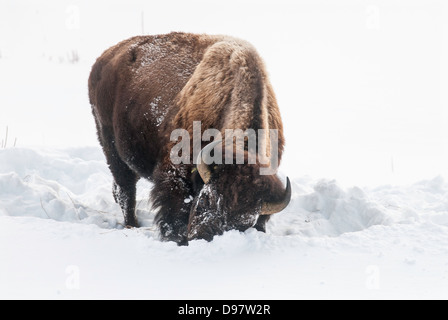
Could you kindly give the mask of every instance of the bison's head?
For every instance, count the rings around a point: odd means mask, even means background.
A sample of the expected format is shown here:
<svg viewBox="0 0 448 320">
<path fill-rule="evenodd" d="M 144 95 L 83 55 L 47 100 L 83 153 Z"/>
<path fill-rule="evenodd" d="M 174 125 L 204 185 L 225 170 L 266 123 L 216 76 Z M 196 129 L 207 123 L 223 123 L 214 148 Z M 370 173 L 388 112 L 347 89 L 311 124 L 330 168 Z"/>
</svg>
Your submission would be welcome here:
<svg viewBox="0 0 448 320">
<path fill-rule="evenodd" d="M 244 231 L 252 226 L 264 232 L 264 225 L 271 214 L 282 211 L 289 203 L 291 196 L 291 186 L 288 178 L 285 188 L 279 178 L 275 175 L 260 175 L 259 165 L 241 164 L 206 165 L 202 160 L 197 166 L 198 194 L 193 201 L 190 214 L 188 228 L 188 240 L 201 239 L 212 240 L 215 235 L 219 235 L 226 231 L 234 229 Z M 214 147 L 211 143 L 208 147 Z M 205 147 L 199 156 L 204 152 Z"/>
</svg>

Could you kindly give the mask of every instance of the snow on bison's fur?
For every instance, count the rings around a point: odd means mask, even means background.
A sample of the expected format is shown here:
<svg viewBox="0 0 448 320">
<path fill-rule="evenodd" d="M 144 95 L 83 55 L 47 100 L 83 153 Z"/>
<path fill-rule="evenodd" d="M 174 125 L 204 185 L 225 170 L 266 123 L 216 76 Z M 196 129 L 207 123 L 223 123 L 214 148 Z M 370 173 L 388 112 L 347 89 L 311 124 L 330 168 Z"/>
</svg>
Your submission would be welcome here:
<svg viewBox="0 0 448 320">
<path fill-rule="evenodd" d="M 260 139 L 259 129 L 276 129 L 277 135 L 276 152 L 280 163 L 284 145 L 283 127 L 277 102 L 262 61 L 254 48 L 247 42 L 232 37 L 179 33 L 171 33 L 165 35 L 137 36 L 121 42 L 105 51 L 93 65 L 89 80 L 89 96 L 97 128 L 98 136 L 114 179 L 113 192 L 115 199 L 122 209 L 126 225 L 132 227 L 138 226 L 135 209 L 136 183 L 141 177 L 152 181 L 154 186 L 151 192 L 152 205 L 158 210 L 155 220 L 158 225 L 162 239 L 184 244 L 193 239 L 213 240 L 213 236 L 232 229 L 243 231 L 251 227 L 265 232 L 265 225 L 271 214 L 283 210 L 290 201 L 291 190 L 288 178 L 286 188 L 276 174 L 266 175 L 259 173 L 263 166 L 258 153 L 254 162 L 248 161 L 250 155 L 255 153 L 244 143 L 244 163 L 206 164 L 206 160 L 198 162 L 206 149 L 210 157 L 219 147 L 224 153 L 229 146 L 219 141 L 200 141 L 199 158 L 190 157 L 188 161 L 176 164 L 171 161 L 170 153 L 177 141 L 172 141 L 171 134 L 175 129 L 184 129 L 193 138 L 193 123 L 200 123 L 200 135 L 208 129 L 218 129 L 224 140 L 226 129 L 254 130 Z M 264 141 L 270 146 L 269 140 L 266 136 Z"/>
</svg>

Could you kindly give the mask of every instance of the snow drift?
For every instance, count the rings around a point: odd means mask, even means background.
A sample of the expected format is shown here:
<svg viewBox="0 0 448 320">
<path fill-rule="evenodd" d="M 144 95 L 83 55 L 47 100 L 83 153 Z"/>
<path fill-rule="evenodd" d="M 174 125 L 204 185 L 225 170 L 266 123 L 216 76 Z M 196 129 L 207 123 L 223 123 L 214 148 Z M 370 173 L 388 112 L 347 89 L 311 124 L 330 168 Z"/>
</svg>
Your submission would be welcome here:
<svg viewBox="0 0 448 320">
<path fill-rule="evenodd" d="M 234 298 L 398 298 L 446 298 L 448 285 L 448 185 L 441 176 L 407 186 L 384 186 L 373 188 L 342 188 L 335 180 L 292 179 L 293 197 L 289 208 L 271 218 L 266 234 L 250 229 L 244 233 L 230 231 L 208 243 L 202 240 L 192 241 L 188 247 L 178 247 L 173 243 L 159 241 L 148 199 L 151 183 L 144 181 L 138 183 L 137 216 L 143 227 L 136 229 L 124 229 L 121 211 L 114 202 L 111 191 L 112 179 L 100 148 L 90 147 L 61 150 L 14 148 L 0 150 L 0 249 L 2 256 L 0 263 L 0 297 L 5 298 Z"/>
</svg>

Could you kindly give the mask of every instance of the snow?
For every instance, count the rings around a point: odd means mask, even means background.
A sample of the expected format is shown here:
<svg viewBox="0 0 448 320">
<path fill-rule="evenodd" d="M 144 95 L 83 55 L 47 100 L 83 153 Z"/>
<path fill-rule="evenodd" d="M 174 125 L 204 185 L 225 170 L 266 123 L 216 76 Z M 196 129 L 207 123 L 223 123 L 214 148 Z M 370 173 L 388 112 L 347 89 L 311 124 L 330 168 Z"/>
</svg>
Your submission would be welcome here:
<svg viewBox="0 0 448 320">
<path fill-rule="evenodd" d="M 179 247 L 173 243 L 160 241 L 152 222 L 155 213 L 148 210 L 149 183 L 142 181 L 138 184 L 137 215 L 144 227 L 124 230 L 122 214 L 111 193 L 112 179 L 99 147 L 86 147 L 61 150 L 49 150 L 25 148 L 8 148 L 0 151 L 0 248 L 2 255 L 0 262 L 0 298 L 79 298 L 220 299 L 363 298 L 446 298 L 448 293 L 448 184 L 441 176 L 406 186 L 385 185 L 373 188 L 352 187 L 345 190 L 333 180 L 314 181 L 304 178 L 292 179 L 293 194 L 290 206 L 283 212 L 273 216 L 265 234 L 249 228 L 246 232 L 229 231 L 210 242 L 195 240 L 187 247 Z"/>
<path fill-rule="evenodd" d="M 139 67 L 143 67 L 151 64 L 157 61 L 166 57 L 167 53 L 159 47 L 160 44 L 164 44 L 160 38 L 155 38 L 157 39 L 154 39 L 153 43 L 146 43 L 141 46 L 140 45 L 140 50 L 142 50 L 144 54 Z M 139 70 L 143 70 L 140 68 L 136 69 Z M 130 50 L 132 50 L 132 46 Z"/>
<path fill-rule="evenodd" d="M 117 0 L 108 2 L 108 15 L 102 14 L 102 4 L 50 0 L 37 4 L 29 0 L 0 4 L 0 141 L 5 139 L 5 131 L 8 126 L 8 142 L 0 151 L 0 299 L 24 298 L 65 299 L 77 298 L 220 299 L 442 299 L 448 298 L 448 99 L 448 73 L 446 35 L 446 3 L 434 1 L 430 7 L 424 1 L 414 0 L 401 5 L 370 1 L 368 6 L 347 0 L 326 6 L 304 1 L 259 2 L 256 15 L 250 2 L 231 1 L 239 10 L 196 1 L 194 8 L 181 2 L 168 1 L 149 5 L 136 0 L 130 5 Z M 96 136 L 95 126 L 87 96 L 87 80 L 91 66 L 102 51 L 121 40 L 141 33 L 141 11 L 145 14 L 145 33 L 164 33 L 172 30 L 228 34 L 250 40 L 264 58 L 278 99 L 285 126 L 286 147 L 280 173 L 283 179 L 288 174 L 292 184 L 292 200 L 286 210 L 271 217 L 265 234 L 249 228 L 246 232 L 229 231 L 209 242 L 194 239 L 186 248 L 160 241 L 149 202 L 150 182 L 141 180 L 137 192 L 137 216 L 142 228 L 123 229 L 123 216 L 112 195 L 112 178 Z M 163 102 L 156 99 L 148 103 L 150 108 Z"/>
<path fill-rule="evenodd" d="M 161 97 L 160 96 L 156 96 L 150 103 L 150 109 L 152 113 L 156 118 L 155 120 L 155 124 L 156 126 L 160 126 L 164 119 L 166 115 L 168 110 L 164 108 L 158 108 L 158 106 L 161 101 Z"/>
</svg>

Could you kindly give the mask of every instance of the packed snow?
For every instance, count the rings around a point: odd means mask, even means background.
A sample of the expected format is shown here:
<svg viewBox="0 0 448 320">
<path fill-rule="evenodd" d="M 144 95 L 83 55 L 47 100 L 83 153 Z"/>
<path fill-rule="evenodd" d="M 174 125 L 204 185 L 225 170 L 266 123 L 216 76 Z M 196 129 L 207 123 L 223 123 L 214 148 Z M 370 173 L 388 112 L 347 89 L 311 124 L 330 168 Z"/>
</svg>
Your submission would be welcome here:
<svg viewBox="0 0 448 320">
<path fill-rule="evenodd" d="M 27 0 L 0 5 L 0 298 L 97 299 L 447 299 L 448 292 L 448 93 L 447 44 L 440 41 L 447 33 L 446 6 L 441 0 L 428 7 L 424 1 L 410 1 L 410 5 L 358 4 L 348 1 L 324 6 L 305 1 L 260 2 L 258 15 L 251 15 L 253 6 L 237 0 L 240 12 L 198 1 L 194 11 L 183 3 L 169 1 L 150 5 L 137 1 L 126 2 L 110 1 L 108 15 L 101 16 L 102 6 L 95 3 L 50 0 L 39 4 Z M 182 247 L 160 240 L 149 201 L 151 182 L 140 180 L 137 192 L 137 215 L 141 228 L 123 228 L 123 216 L 112 195 L 112 177 L 96 138 L 95 128 L 87 95 L 87 77 L 96 57 L 110 45 L 141 32 L 143 26 L 146 33 L 162 33 L 174 30 L 226 34 L 243 38 L 253 43 L 265 60 L 280 106 L 285 126 L 286 150 L 279 174 L 290 178 L 292 185 L 292 201 L 284 211 L 271 217 L 265 234 L 249 228 L 246 232 L 229 231 L 211 241 L 195 240 Z M 272 18 L 278 23 L 265 23 Z"/>
</svg>

